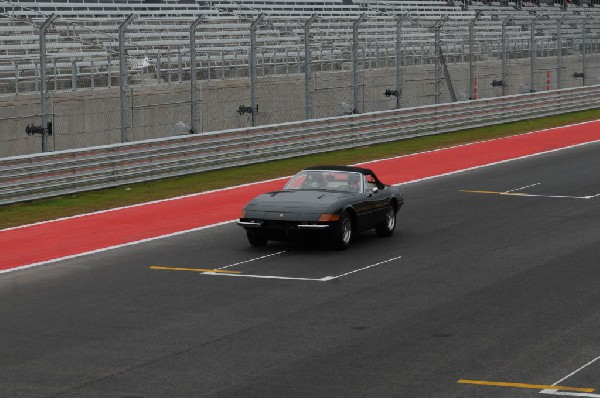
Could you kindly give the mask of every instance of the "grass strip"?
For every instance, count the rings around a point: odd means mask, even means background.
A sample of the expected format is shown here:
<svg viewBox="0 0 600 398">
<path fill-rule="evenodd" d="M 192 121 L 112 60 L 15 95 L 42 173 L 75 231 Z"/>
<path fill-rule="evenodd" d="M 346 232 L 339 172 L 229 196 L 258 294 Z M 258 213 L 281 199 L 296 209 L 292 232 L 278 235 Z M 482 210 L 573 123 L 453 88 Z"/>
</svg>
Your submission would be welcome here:
<svg viewBox="0 0 600 398">
<path fill-rule="evenodd" d="M 149 182 L 140 183 L 58 197 L 0 206 L 0 229 L 130 205 L 222 188 L 247 183 L 291 175 L 303 168 L 318 164 L 334 164 L 345 165 L 432 150 L 455 145 L 521 134 L 538 130 L 586 121 L 600 119 L 600 108 L 548 117 L 436 135 L 402 140 L 390 143 L 373 145 L 352 149 L 305 156 L 241 167 L 236 167 Z"/>
</svg>

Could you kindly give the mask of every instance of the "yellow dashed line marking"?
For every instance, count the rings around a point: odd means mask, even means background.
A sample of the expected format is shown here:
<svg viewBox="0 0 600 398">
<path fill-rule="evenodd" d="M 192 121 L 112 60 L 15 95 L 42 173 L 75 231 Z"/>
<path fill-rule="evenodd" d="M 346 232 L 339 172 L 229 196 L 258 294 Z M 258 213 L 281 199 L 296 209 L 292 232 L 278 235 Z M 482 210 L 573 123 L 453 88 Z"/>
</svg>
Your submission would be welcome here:
<svg viewBox="0 0 600 398">
<path fill-rule="evenodd" d="M 528 389 L 536 389 L 543 390 L 547 389 L 588 393 L 596 391 L 594 388 L 586 388 L 570 387 L 554 385 L 541 385 L 521 383 L 503 382 L 484 381 L 472 380 L 464 380 L 462 379 L 457 381 L 457 383 L 464 384 L 470 384 L 487 386 L 508 387 Z"/>
</svg>

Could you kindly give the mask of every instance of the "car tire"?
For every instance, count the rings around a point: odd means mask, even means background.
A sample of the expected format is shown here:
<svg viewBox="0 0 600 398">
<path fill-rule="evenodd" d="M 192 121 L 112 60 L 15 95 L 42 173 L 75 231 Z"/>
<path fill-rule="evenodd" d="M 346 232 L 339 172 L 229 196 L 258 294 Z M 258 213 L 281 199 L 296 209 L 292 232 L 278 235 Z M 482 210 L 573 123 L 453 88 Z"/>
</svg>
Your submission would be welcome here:
<svg viewBox="0 0 600 398">
<path fill-rule="evenodd" d="M 267 245 L 268 239 L 265 235 L 260 233 L 251 231 L 247 231 L 247 237 L 249 242 L 251 246 L 256 247 L 263 247 Z"/>
<path fill-rule="evenodd" d="M 396 212 L 394 206 L 390 206 L 386 208 L 385 221 L 380 224 L 376 227 L 376 232 L 378 236 L 383 237 L 389 237 L 393 235 L 396 225 Z"/>
<path fill-rule="evenodd" d="M 349 246 L 352 239 L 353 233 L 353 223 L 351 215 L 347 212 L 344 212 L 341 217 L 339 222 L 336 224 L 331 236 L 330 237 L 330 247 L 335 250 L 345 250 Z"/>
</svg>

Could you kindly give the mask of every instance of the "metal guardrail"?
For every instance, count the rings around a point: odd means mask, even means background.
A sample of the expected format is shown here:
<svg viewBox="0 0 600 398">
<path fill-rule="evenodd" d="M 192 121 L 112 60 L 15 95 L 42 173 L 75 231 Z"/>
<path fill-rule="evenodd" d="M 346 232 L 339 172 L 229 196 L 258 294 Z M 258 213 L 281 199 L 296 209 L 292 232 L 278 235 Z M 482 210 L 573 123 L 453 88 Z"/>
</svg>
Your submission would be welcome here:
<svg viewBox="0 0 600 398">
<path fill-rule="evenodd" d="M 81 149 L 5 158 L 0 159 L 0 204 L 7 204 L 128 184 L 230 167 L 393 141 L 420 136 L 437 134 L 594 108 L 598 107 L 600 96 L 600 86 L 583 87 L 440 105 L 396 110 L 249 128 L 190 135 Z"/>
</svg>

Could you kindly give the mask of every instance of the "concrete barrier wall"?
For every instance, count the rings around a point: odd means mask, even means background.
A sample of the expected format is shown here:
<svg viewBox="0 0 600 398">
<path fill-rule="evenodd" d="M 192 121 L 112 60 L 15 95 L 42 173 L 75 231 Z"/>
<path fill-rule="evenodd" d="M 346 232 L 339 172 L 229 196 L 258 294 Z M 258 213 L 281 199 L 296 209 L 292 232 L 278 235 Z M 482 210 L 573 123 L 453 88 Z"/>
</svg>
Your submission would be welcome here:
<svg viewBox="0 0 600 398">
<path fill-rule="evenodd" d="M 49 138 L 50 149 L 61 150 L 117 143 L 121 141 L 120 122 L 120 105 L 118 87 L 49 93 L 46 108 L 54 127 L 55 134 Z M 190 93 L 188 84 L 156 84 L 149 78 L 147 85 L 133 87 L 127 90 L 127 141 L 166 137 L 187 133 L 185 128 L 176 128 L 177 121 L 190 126 Z M 248 127 L 252 125 L 250 114 L 239 115 L 238 106 L 250 106 L 251 99 L 249 78 L 204 81 L 197 82 L 197 132 L 205 132 Z M 258 107 L 257 125 L 274 124 L 305 119 L 304 74 L 299 74 L 265 76 L 258 79 L 257 98 Z M 41 152 L 41 136 L 26 136 L 25 127 L 28 123 L 40 124 L 40 95 L 26 94 L 0 98 L 0 157 L 30 154 Z M 349 63 L 339 71 L 314 72 L 312 79 L 313 117 L 320 118 L 338 116 L 352 112 L 353 105 L 352 74 Z M 394 67 L 362 70 L 359 74 L 360 96 L 358 109 L 360 113 L 395 109 L 397 98 L 383 96 L 386 89 L 396 89 L 396 71 Z M 404 93 L 402 105 L 408 107 L 432 104 L 434 100 L 434 64 L 408 65 L 404 69 Z M 476 65 L 478 76 L 479 98 L 492 98 L 501 95 L 501 89 L 491 87 L 491 80 L 501 80 L 501 63 L 497 61 L 478 61 Z M 509 60 L 509 94 L 517 94 L 530 88 L 530 59 Z M 453 86 L 458 96 L 468 98 L 469 90 L 469 67 L 467 63 L 448 64 Z M 538 58 L 537 91 L 546 90 L 546 69 L 551 72 L 552 88 L 557 88 L 556 57 Z M 583 82 L 572 77 L 573 71 L 581 71 L 581 56 L 564 56 L 563 88 L 580 86 Z M 598 56 L 588 55 L 588 84 L 597 84 Z M 443 103 L 451 101 L 445 81 L 441 81 Z"/>
</svg>

